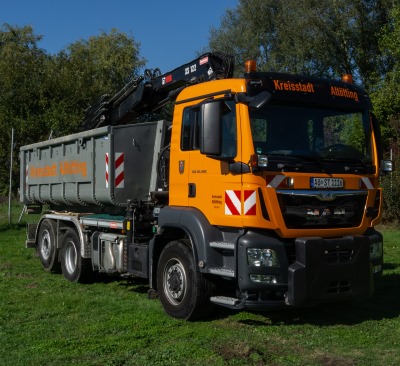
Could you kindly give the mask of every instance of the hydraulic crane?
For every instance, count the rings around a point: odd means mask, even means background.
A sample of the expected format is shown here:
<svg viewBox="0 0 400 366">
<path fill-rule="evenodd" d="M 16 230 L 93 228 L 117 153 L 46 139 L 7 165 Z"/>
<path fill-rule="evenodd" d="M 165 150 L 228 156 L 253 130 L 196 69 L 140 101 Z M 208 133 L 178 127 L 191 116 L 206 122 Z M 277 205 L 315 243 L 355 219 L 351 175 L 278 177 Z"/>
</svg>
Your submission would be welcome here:
<svg viewBox="0 0 400 366">
<path fill-rule="evenodd" d="M 158 68 L 153 70 L 149 69 L 145 70 L 144 75 L 133 78 L 119 91 L 115 95 L 110 98 L 109 95 L 104 95 L 98 100 L 96 104 L 88 108 L 85 112 L 85 117 L 83 123 L 83 128 L 87 130 L 107 125 L 122 125 L 131 122 L 132 119 L 144 113 L 154 112 L 170 101 L 174 101 L 178 95 L 186 86 L 212 80 L 230 78 L 233 76 L 234 64 L 234 60 L 233 56 L 217 53 L 206 53 L 192 61 L 164 74 Z"/>
</svg>

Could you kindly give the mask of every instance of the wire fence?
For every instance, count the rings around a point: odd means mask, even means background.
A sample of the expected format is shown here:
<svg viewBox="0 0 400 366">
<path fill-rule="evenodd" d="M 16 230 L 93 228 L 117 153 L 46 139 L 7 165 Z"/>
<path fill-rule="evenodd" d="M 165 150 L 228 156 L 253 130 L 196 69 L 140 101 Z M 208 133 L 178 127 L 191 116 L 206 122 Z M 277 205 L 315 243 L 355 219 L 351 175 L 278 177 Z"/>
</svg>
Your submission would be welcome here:
<svg viewBox="0 0 400 366">
<path fill-rule="evenodd" d="M 383 219 L 384 223 L 393 223 L 398 224 L 400 220 L 400 172 L 396 169 L 396 165 L 398 167 L 400 163 L 400 157 L 391 148 L 390 153 L 390 158 L 393 163 L 394 171 L 386 175 L 381 178 L 381 185 L 383 189 Z"/>
</svg>

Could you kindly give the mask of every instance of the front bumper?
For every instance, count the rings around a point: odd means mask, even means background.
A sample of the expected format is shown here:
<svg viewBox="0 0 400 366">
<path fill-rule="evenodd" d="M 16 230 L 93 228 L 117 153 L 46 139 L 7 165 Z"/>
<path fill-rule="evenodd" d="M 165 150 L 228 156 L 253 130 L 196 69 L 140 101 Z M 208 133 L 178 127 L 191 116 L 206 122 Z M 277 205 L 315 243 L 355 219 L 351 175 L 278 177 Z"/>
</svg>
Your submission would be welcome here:
<svg viewBox="0 0 400 366">
<path fill-rule="evenodd" d="M 296 240 L 296 261 L 288 268 L 288 290 L 285 298 L 286 304 L 296 306 L 317 304 L 323 302 L 362 298 L 370 296 L 373 292 L 373 273 L 370 258 L 370 242 L 367 236 L 354 236 L 335 239 L 309 238 L 300 238 Z"/>
<path fill-rule="evenodd" d="M 276 238 L 272 238 L 261 233 L 249 232 L 239 240 L 238 273 L 240 295 L 235 305 L 236 308 L 259 309 L 257 310 L 289 306 L 311 306 L 321 303 L 368 298 L 373 293 L 374 289 L 373 281 L 374 269 L 382 267 L 382 257 L 370 260 L 370 247 L 373 242 L 382 242 L 382 235 L 378 232 L 372 230 L 364 235 L 325 239 L 317 237 L 303 238 L 297 238 L 294 242 L 294 259 L 290 260 L 283 242 Z M 273 248 L 278 254 L 280 258 L 280 266 L 276 268 L 255 268 L 247 264 L 246 255 L 247 248 L 261 248 Z M 278 281 L 269 284 L 255 283 L 250 280 L 250 274 L 255 272 L 275 275 Z"/>
</svg>

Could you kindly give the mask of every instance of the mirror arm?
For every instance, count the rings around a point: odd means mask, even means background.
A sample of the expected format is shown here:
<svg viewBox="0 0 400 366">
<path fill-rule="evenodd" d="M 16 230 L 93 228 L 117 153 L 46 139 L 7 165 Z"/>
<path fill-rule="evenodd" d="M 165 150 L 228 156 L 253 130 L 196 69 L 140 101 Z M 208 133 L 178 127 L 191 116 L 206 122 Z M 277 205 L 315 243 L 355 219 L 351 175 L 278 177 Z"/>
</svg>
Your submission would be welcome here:
<svg viewBox="0 0 400 366">
<path fill-rule="evenodd" d="M 243 103 L 248 105 L 250 109 L 254 109 L 255 110 L 259 109 L 264 105 L 270 101 L 272 97 L 272 94 L 265 90 L 253 97 L 247 96 L 245 92 L 240 92 L 235 95 L 235 102 L 238 103 Z"/>
<path fill-rule="evenodd" d="M 243 92 L 238 92 L 240 93 L 236 93 L 234 99 L 236 103 L 241 103 L 248 104 L 255 98 L 247 96 L 247 94 Z"/>
</svg>

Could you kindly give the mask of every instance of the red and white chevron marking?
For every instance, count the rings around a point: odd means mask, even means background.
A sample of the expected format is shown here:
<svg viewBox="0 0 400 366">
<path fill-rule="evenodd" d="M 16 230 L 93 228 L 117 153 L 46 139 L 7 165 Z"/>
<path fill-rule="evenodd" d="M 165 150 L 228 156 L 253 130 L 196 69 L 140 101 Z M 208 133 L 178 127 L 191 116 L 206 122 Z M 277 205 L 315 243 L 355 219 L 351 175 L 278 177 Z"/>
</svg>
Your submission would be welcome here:
<svg viewBox="0 0 400 366">
<path fill-rule="evenodd" d="M 254 190 L 244 190 L 244 215 L 256 215 L 256 191 Z"/>
<path fill-rule="evenodd" d="M 226 190 L 225 193 L 225 215 L 241 215 L 241 191 L 239 190 Z"/>
<path fill-rule="evenodd" d="M 109 188 L 109 155 L 107 152 L 105 155 L 105 174 L 106 184 L 106 188 Z"/>
<path fill-rule="evenodd" d="M 124 153 L 115 153 L 115 188 L 124 188 Z"/>
<path fill-rule="evenodd" d="M 225 215 L 230 215 L 234 216 L 242 214 L 242 209 L 241 190 L 225 190 Z M 243 203 L 243 214 L 247 216 L 256 215 L 256 190 L 244 190 L 243 193 L 244 198 Z"/>
<path fill-rule="evenodd" d="M 267 183 L 267 187 L 270 188 L 276 188 L 283 182 L 286 177 L 287 176 L 281 175 L 277 175 L 270 178 L 272 179 Z"/>
<path fill-rule="evenodd" d="M 114 170 L 114 174 L 115 178 L 114 180 L 115 188 L 124 188 L 124 153 L 115 153 Z M 109 153 L 106 153 L 105 156 L 106 169 L 105 172 L 106 184 L 106 188 L 109 188 Z"/>
<path fill-rule="evenodd" d="M 362 183 L 361 186 L 367 188 L 368 190 L 373 189 L 374 189 L 374 186 L 370 179 L 367 177 L 362 177 L 361 179 Z"/>
</svg>

